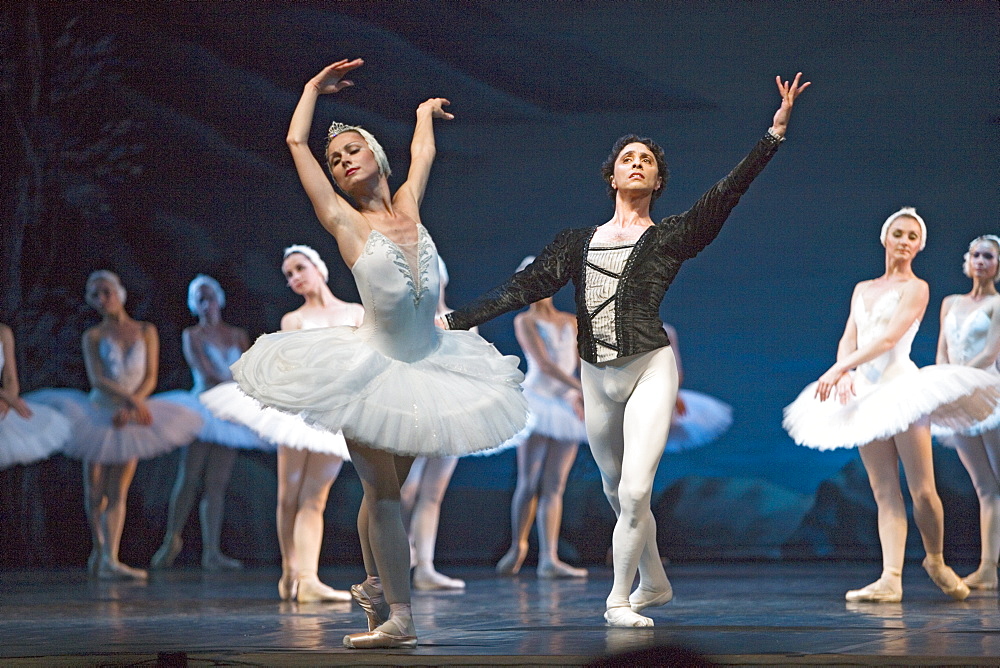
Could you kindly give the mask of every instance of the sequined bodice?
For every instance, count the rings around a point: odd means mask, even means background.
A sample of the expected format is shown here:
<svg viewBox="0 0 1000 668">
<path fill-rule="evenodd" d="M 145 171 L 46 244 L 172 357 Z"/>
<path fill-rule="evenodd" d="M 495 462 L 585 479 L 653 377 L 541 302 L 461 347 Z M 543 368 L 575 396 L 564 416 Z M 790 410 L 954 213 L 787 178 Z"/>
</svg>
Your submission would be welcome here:
<svg viewBox="0 0 1000 668">
<path fill-rule="evenodd" d="M 902 296 L 900 291 L 895 290 L 884 293 L 874 301 L 870 308 L 866 306 L 860 289 L 852 307 L 857 331 L 857 348 L 862 348 L 883 335 L 899 304 Z M 915 320 L 893 348 L 874 359 L 858 366 L 857 373 L 872 384 L 892 378 L 904 372 L 916 369 L 916 365 L 909 358 L 912 343 L 919 328 L 920 320 Z"/>
<path fill-rule="evenodd" d="M 949 363 L 966 365 L 973 358 L 983 351 L 989 331 L 991 320 L 989 315 L 982 308 L 978 308 L 967 314 L 960 321 L 957 315 L 953 307 L 945 317 L 944 327 Z"/>
<path fill-rule="evenodd" d="M 397 244 L 378 231 L 371 231 L 361 255 L 351 269 L 365 310 L 364 322 L 355 333 L 377 350 L 388 357 L 409 362 L 421 359 L 437 347 L 440 334 L 434 323 L 440 285 L 436 248 L 428 232 L 422 225 L 418 225 L 418 240 L 411 244 Z"/>
<path fill-rule="evenodd" d="M 559 324 L 542 320 L 535 320 L 535 326 L 550 360 L 569 376 L 575 375 L 577 364 L 576 338 L 573 326 L 569 323 Z M 525 351 L 528 367 L 525 377 L 524 386 L 544 395 L 551 396 L 561 396 L 567 389 L 565 384 L 552 378 L 543 372 L 538 362 L 529 352 Z"/>
<path fill-rule="evenodd" d="M 225 379 L 232 379 L 230 367 L 241 356 L 242 352 L 238 346 L 232 345 L 225 348 L 221 348 L 210 342 L 205 341 L 204 346 L 205 356 L 211 366 L 213 376 Z M 210 388 L 203 372 L 193 366 L 191 369 L 194 380 L 192 392 L 200 393 Z"/>
<path fill-rule="evenodd" d="M 102 338 L 98 345 L 98 351 L 102 364 L 105 377 L 117 383 L 130 393 L 138 389 L 142 383 L 146 373 L 146 347 L 144 339 L 140 338 L 126 347 L 119 342 L 111 338 Z M 91 398 L 102 403 L 116 404 L 120 401 L 106 394 L 97 387 L 91 390 Z"/>
</svg>

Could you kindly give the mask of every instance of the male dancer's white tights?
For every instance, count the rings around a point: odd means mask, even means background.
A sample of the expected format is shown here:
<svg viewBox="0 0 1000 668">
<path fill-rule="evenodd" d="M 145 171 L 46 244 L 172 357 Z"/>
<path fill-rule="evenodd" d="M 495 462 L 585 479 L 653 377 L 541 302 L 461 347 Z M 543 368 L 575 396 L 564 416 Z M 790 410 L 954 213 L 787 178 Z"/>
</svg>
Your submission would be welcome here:
<svg viewBox="0 0 1000 668">
<path fill-rule="evenodd" d="M 637 613 L 642 608 L 669 602 L 672 593 L 657 550 L 655 523 L 650 506 L 654 475 L 667 441 L 672 412 L 678 391 L 678 375 L 674 354 L 669 346 L 648 352 L 595 365 L 583 361 L 581 372 L 587 432 L 593 456 L 601 472 L 604 491 L 618 518 L 613 535 L 614 584 L 608 597 L 606 619 L 612 625 L 651 626 L 653 621 Z M 637 569 L 640 575 L 640 583 L 630 602 L 630 591 Z"/>
</svg>

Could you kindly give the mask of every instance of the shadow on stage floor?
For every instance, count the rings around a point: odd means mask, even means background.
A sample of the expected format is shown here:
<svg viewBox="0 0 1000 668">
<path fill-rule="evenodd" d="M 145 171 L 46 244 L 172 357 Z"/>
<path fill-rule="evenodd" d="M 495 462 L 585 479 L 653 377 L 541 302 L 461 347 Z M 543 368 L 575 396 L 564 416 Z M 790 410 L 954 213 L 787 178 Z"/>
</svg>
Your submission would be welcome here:
<svg viewBox="0 0 1000 668">
<path fill-rule="evenodd" d="M 527 568 L 516 578 L 496 578 L 489 569 L 445 569 L 469 583 L 464 593 L 414 592 L 413 609 L 420 640 L 417 650 L 384 652 L 343 649 L 344 634 L 364 630 L 364 614 L 353 604 L 299 604 L 279 602 L 276 591 L 277 570 L 263 568 L 219 575 L 184 569 L 154 575 L 148 584 L 100 583 L 77 571 L 21 571 L 0 573 L 0 663 L 7 665 L 278 665 L 581 665 L 603 656 L 653 647 L 683 646 L 723 665 L 996 665 L 1000 652 L 1000 617 L 996 592 L 976 592 L 964 602 L 953 602 L 938 591 L 917 564 L 906 566 L 902 604 L 845 604 L 843 593 L 877 578 L 878 565 L 819 563 L 711 563 L 669 567 L 676 598 L 667 606 L 649 611 L 656 627 L 639 629 L 606 628 L 601 617 L 612 574 L 606 569 L 594 570 L 588 580 L 540 580 Z M 356 569 L 323 569 L 324 581 L 343 589 L 362 576 Z"/>
</svg>

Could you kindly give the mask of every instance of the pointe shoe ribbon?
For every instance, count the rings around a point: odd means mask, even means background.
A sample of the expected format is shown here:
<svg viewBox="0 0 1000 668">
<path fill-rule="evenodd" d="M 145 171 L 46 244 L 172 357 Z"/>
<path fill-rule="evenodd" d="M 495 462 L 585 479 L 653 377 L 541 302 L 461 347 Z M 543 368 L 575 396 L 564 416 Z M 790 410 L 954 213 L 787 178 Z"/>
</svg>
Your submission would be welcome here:
<svg viewBox="0 0 1000 668">
<path fill-rule="evenodd" d="M 364 611 L 368 619 L 369 632 L 372 632 L 379 626 L 388 621 L 378 611 L 377 604 L 360 583 L 351 586 L 350 592 L 352 597 Z"/>
<path fill-rule="evenodd" d="M 376 630 L 372 630 L 367 632 L 351 634 L 344 637 L 343 643 L 346 648 L 357 649 L 411 649 L 416 647 L 417 643 L 416 635 L 398 635 Z"/>
<path fill-rule="evenodd" d="M 943 563 L 934 563 L 925 558 L 922 565 L 934 583 L 946 594 L 956 600 L 961 601 L 968 597 L 970 593 L 969 586 L 949 567 Z"/>
</svg>

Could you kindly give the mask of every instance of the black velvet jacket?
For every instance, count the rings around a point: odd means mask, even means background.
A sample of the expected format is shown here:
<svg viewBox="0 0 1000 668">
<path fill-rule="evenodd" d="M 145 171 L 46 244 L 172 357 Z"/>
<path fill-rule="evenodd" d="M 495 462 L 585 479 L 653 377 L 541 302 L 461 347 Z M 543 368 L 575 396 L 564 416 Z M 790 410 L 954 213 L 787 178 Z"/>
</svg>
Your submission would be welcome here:
<svg viewBox="0 0 1000 668">
<path fill-rule="evenodd" d="M 732 172 L 717 183 L 686 212 L 668 217 L 644 231 L 627 261 L 616 294 L 616 320 L 617 358 L 648 352 L 669 345 L 669 341 L 659 318 L 659 305 L 684 261 L 693 257 L 715 239 L 733 208 L 777 150 L 780 141 L 767 133 Z M 574 283 L 578 326 L 578 346 L 581 359 L 597 364 L 597 349 L 585 301 L 585 263 L 591 239 L 596 231 L 595 227 L 563 230 L 545 247 L 532 264 L 464 307 L 448 314 L 446 318 L 451 329 L 469 329 L 506 312 L 518 309 L 554 294 L 570 280 Z"/>
</svg>

